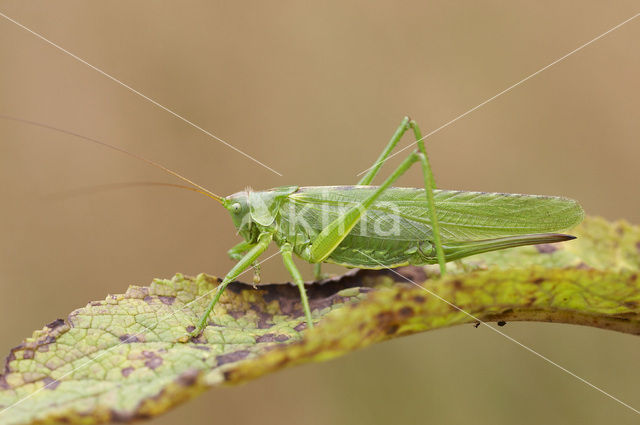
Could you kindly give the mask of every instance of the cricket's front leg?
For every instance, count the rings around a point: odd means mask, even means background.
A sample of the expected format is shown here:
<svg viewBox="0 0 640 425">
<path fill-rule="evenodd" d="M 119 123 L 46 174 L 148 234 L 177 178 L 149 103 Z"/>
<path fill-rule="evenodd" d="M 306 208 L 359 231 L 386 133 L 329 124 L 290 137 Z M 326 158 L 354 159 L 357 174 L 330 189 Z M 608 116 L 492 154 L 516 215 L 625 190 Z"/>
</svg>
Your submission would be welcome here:
<svg viewBox="0 0 640 425">
<path fill-rule="evenodd" d="M 229 283 L 233 281 L 253 263 L 268 247 L 274 236 L 269 233 L 262 233 L 258 239 L 258 243 L 254 245 L 226 275 L 219 286 L 215 290 L 215 295 L 207 307 L 204 313 L 199 320 L 196 328 L 188 336 L 183 342 L 187 341 L 191 338 L 197 336 L 203 331 L 207 324 L 207 320 L 212 310 L 219 300 L 223 292 Z"/>
<path fill-rule="evenodd" d="M 241 260 L 246 253 L 257 244 L 253 243 L 250 243 L 246 241 L 242 241 L 227 251 L 227 253 L 231 259 L 237 261 Z M 260 268 L 259 264 L 256 260 L 252 265 L 254 269 L 254 273 L 253 280 L 254 284 L 260 283 Z"/>
<path fill-rule="evenodd" d="M 228 256 L 233 260 L 237 261 L 241 260 L 248 250 L 249 250 L 256 245 L 246 241 L 242 241 L 227 251 Z"/>
</svg>

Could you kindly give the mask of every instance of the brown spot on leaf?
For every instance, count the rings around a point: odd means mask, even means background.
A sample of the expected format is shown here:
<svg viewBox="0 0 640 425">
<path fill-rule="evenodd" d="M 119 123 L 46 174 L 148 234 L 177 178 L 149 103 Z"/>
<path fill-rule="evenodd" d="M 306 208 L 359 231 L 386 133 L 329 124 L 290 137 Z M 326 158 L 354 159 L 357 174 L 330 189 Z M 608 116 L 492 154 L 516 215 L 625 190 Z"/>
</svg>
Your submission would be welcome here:
<svg viewBox="0 0 640 425">
<path fill-rule="evenodd" d="M 207 343 L 207 340 L 202 332 L 200 334 L 194 337 L 191 337 L 191 342 L 198 344 L 203 344 Z"/>
<path fill-rule="evenodd" d="M 531 282 L 534 284 L 539 285 L 544 282 L 545 279 L 541 277 L 535 279 Z"/>
<path fill-rule="evenodd" d="M 463 287 L 463 284 L 461 280 L 455 279 L 452 283 L 455 289 L 459 290 L 460 289 Z"/>
<path fill-rule="evenodd" d="M 632 309 L 633 309 L 637 308 L 638 304 L 636 301 L 627 301 L 623 303 L 625 307 Z"/>
<path fill-rule="evenodd" d="M 376 318 L 379 323 L 384 326 L 385 325 L 392 322 L 394 318 L 392 313 L 387 311 L 385 312 L 381 312 L 376 315 Z"/>
<path fill-rule="evenodd" d="M 399 310 L 399 313 L 400 317 L 405 319 L 414 315 L 414 312 L 412 308 L 407 306 L 405 306 Z"/>
<path fill-rule="evenodd" d="M 300 323 L 294 327 L 294 330 L 298 332 L 300 332 L 306 329 L 307 328 L 307 324 L 306 322 L 302 322 Z"/>
<path fill-rule="evenodd" d="M 134 413 L 126 411 L 115 410 L 111 410 L 110 413 L 110 422 L 114 422 L 125 423 L 131 422 L 135 417 Z"/>
<path fill-rule="evenodd" d="M 426 297 L 419 295 L 417 295 L 413 297 L 414 302 L 419 303 L 421 304 L 426 302 Z"/>
<path fill-rule="evenodd" d="M 231 353 L 220 355 L 216 357 L 217 365 L 220 366 L 224 364 L 236 362 L 244 359 L 250 354 L 249 350 L 240 350 Z"/>
<path fill-rule="evenodd" d="M 396 333 L 399 327 L 397 324 L 392 324 L 394 325 L 389 326 L 386 331 L 386 334 L 390 335 Z"/>
<path fill-rule="evenodd" d="M 175 297 L 167 296 L 158 296 L 158 299 L 164 304 L 168 305 L 172 305 L 175 301 Z"/>
<path fill-rule="evenodd" d="M 119 340 L 123 343 L 129 343 L 144 342 L 144 337 L 143 339 L 141 335 L 134 335 L 124 334 L 119 337 Z"/>
<path fill-rule="evenodd" d="M 11 371 L 11 369 L 8 365 L 16 359 L 15 355 L 15 351 L 19 349 L 20 346 L 17 347 L 15 347 L 10 350 L 9 355 L 7 355 L 5 361 L 4 374 L 0 376 L 4 377 L 4 376 L 8 375 Z"/>
<path fill-rule="evenodd" d="M 237 320 L 245 316 L 245 312 L 243 311 L 227 311 L 227 315 L 228 314 L 236 320 Z"/>
<path fill-rule="evenodd" d="M 177 383 L 181 385 L 186 387 L 193 386 L 197 381 L 200 372 L 199 371 L 194 369 L 195 370 L 188 370 L 180 374 L 176 380 Z"/>
<path fill-rule="evenodd" d="M 132 367 L 126 367 L 121 370 L 121 374 L 125 377 L 128 377 L 135 369 Z"/>
<path fill-rule="evenodd" d="M 540 245 L 535 245 L 535 246 L 539 253 L 546 254 L 550 254 L 558 250 L 558 248 L 552 244 L 538 244 Z"/>
<path fill-rule="evenodd" d="M 317 309 L 318 310 L 322 310 L 329 307 L 333 306 L 335 304 L 345 303 L 348 299 L 337 294 L 333 294 L 335 295 L 314 300 L 314 301 L 310 302 L 310 308 L 313 310 Z M 302 309 L 300 304 L 296 303 L 296 315 L 303 315 Z"/>
<path fill-rule="evenodd" d="M 640 251 L 640 241 L 638 243 L 637 241 L 635 245 L 637 250 L 639 253 Z"/>
<path fill-rule="evenodd" d="M 395 273 L 392 274 L 395 275 L 394 280 L 398 282 L 413 282 L 418 284 L 423 282 L 427 280 L 427 275 L 425 271 L 422 267 L 408 266 L 406 267 L 402 267 L 395 269 Z M 396 275 L 397 272 L 400 276 Z"/>
<path fill-rule="evenodd" d="M 163 359 L 154 352 L 145 350 L 141 353 L 149 360 L 145 361 L 145 365 L 149 368 L 153 370 L 162 365 L 163 363 Z"/>
<path fill-rule="evenodd" d="M 284 315 L 299 315 L 303 313 L 297 308 L 299 303 L 297 299 L 285 298 L 281 298 L 279 301 L 280 309 Z M 315 302 L 312 301 L 310 304 L 312 308 L 322 308 L 318 306 L 318 302 L 318 301 Z M 325 307 L 327 306 L 324 299 L 319 301 L 320 303 L 325 303 Z"/>
<path fill-rule="evenodd" d="M 52 330 L 64 325 L 65 323 L 64 319 L 56 319 L 45 326 Z"/>
<path fill-rule="evenodd" d="M 23 353 L 23 359 L 32 359 L 34 356 L 34 351 L 32 350 L 25 350 Z"/>
<path fill-rule="evenodd" d="M 49 335 L 42 339 L 37 341 L 37 344 L 41 345 L 42 344 L 50 344 L 56 341 L 56 339 L 53 335 Z"/>
<path fill-rule="evenodd" d="M 208 352 L 211 351 L 211 348 L 205 345 L 194 345 L 193 348 Z"/>
<path fill-rule="evenodd" d="M 271 327 L 273 320 L 273 316 L 267 313 L 254 304 L 250 305 L 250 309 L 256 313 L 258 317 L 258 321 L 257 325 L 258 329 L 266 329 Z"/>
<path fill-rule="evenodd" d="M 269 333 L 256 337 L 256 342 L 258 343 L 269 342 L 282 342 L 286 341 L 291 338 L 290 337 L 286 335 L 282 334 L 276 335 L 272 333 Z"/>
<path fill-rule="evenodd" d="M 44 387 L 42 388 L 49 390 L 54 390 L 60 385 L 60 381 L 52 379 L 51 377 L 46 377 L 43 379 Z"/>
</svg>

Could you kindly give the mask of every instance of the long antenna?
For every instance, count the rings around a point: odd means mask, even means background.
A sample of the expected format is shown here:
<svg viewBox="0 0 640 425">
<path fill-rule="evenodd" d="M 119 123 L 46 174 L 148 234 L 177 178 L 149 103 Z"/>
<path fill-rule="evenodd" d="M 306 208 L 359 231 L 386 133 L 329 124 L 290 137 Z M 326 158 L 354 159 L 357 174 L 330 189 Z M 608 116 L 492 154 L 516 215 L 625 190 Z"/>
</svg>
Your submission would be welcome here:
<svg viewBox="0 0 640 425">
<path fill-rule="evenodd" d="M 224 198 L 212 192 L 200 185 L 172 170 L 160 164 L 119 147 L 71 131 L 55 127 L 50 125 L 8 115 L 0 114 L 0 118 L 23 123 L 51 130 L 76 137 L 102 146 L 125 154 L 144 162 L 157 168 L 189 184 L 195 188 L 200 192 L 224 205 Z"/>
<path fill-rule="evenodd" d="M 57 49 L 63 52 L 78 61 L 137 95 L 186 123 L 199 131 L 229 147 L 242 155 L 278 175 L 282 177 L 282 174 L 219 137 L 201 127 L 153 99 L 147 96 L 108 73 L 93 65 L 76 55 L 67 50 L 40 34 L 34 31 L 8 16 L 0 11 L 0 16 L 42 40 Z"/>
<path fill-rule="evenodd" d="M 60 192 L 47 196 L 47 199 L 56 199 L 67 198 L 108 191 L 126 188 L 145 187 L 169 187 L 192 191 L 208 196 L 210 195 L 195 187 L 171 183 L 144 181 L 140 181 L 138 182 L 131 182 L 111 183 L 87 186 Z"/>
</svg>

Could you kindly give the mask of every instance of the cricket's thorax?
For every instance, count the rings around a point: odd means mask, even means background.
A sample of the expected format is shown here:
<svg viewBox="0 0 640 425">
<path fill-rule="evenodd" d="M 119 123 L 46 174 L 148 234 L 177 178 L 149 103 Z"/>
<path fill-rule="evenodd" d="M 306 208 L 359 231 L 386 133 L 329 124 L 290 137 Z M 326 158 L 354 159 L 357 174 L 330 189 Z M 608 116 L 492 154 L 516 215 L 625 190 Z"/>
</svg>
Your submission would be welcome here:
<svg viewBox="0 0 640 425">
<path fill-rule="evenodd" d="M 236 228 L 241 236 L 247 241 L 253 243 L 257 242 L 258 238 L 261 233 L 273 233 L 277 232 L 277 224 L 276 220 L 279 213 L 280 207 L 289 194 L 294 192 L 299 188 L 296 186 L 287 186 L 259 192 L 253 191 L 249 188 L 242 192 L 238 192 L 225 198 L 225 206 L 230 212 Z"/>
</svg>

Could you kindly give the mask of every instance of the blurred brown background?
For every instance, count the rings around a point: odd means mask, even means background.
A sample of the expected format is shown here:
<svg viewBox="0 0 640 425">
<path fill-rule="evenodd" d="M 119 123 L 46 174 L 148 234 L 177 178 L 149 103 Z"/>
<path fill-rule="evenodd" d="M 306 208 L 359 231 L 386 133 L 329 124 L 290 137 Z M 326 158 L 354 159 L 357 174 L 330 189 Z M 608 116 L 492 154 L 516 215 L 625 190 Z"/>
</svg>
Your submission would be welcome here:
<svg viewBox="0 0 640 425">
<path fill-rule="evenodd" d="M 173 168 L 222 195 L 251 186 L 351 184 L 374 161 L 404 114 L 410 114 L 429 132 L 638 12 L 637 1 L 532 2 L 528 1 L 458 2 L 195 2 L 25 2 L 3 0 L 0 10 L 281 172 L 281 178 L 206 136 L 5 20 L 0 19 L 0 113 L 42 122 L 113 143 Z M 233 265 L 224 252 L 237 241 L 227 212 L 206 198 L 170 188 L 133 188 L 69 197 L 69 191 L 107 183 L 174 180 L 139 161 L 52 131 L 0 120 L 0 330 L 0 353 L 4 353 L 32 331 L 86 303 L 175 272 L 223 274 Z M 422 334 L 382 344 L 331 362 L 290 369 L 237 388 L 216 389 L 152 422 L 157 423 L 369 424 L 456 423 L 631 423 L 638 420 L 634 413 L 489 330 L 467 326 Z M 640 84 L 640 17 L 428 139 L 428 145 L 438 185 L 445 188 L 564 195 L 580 200 L 589 214 L 640 223 L 638 184 Z M 639 409 L 638 337 L 567 325 L 512 323 L 502 330 Z M 287 275 L 279 259 L 264 264 L 265 281 L 286 281 Z M 418 167 L 401 181 L 404 186 L 420 185 Z"/>
</svg>

